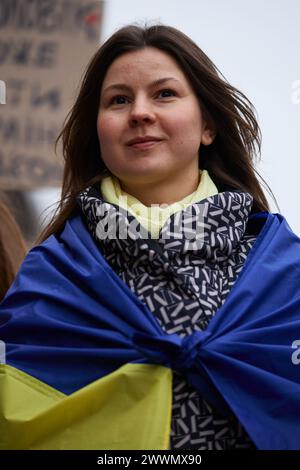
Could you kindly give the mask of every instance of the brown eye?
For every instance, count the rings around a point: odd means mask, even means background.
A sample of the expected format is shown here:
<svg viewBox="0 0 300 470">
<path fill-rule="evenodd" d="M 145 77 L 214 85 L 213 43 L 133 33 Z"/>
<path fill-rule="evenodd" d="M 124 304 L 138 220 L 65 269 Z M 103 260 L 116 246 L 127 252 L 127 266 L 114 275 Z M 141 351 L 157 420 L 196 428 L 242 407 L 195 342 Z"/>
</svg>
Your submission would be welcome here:
<svg viewBox="0 0 300 470">
<path fill-rule="evenodd" d="M 116 95 L 118 96 L 114 96 L 110 101 L 110 104 L 115 104 L 119 105 L 121 104 L 125 104 L 124 100 L 128 100 L 127 99 L 125 96 L 121 95 Z"/>
<path fill-rule="evenodd" d="M 171 96 L 169 95 L 174 96 L 177 94 L 172 90 L 168 89 L 163 89 L 165 90 L 161 90 L 159 93 L 159 95 L 160 95 L 164 94 L 165 95 L 161 97 L 165 98 L 165 97 L 167 98 Z"/>
</svg>

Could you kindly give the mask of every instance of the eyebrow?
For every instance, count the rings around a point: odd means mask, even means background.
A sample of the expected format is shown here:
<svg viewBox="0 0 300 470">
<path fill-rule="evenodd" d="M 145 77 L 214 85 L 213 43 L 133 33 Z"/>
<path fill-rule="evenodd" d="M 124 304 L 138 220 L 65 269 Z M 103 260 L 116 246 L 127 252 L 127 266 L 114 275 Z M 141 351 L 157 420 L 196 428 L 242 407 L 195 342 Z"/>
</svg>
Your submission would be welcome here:
<svg viewBox="0 0 300 470">
<path fill-rule="evenodd" d="M 129 86 L 123 83 L 117 83 L 110 85 L 103 90 L 103 94 L 109 90 L 119 90 L 132 91 L 132 88 Z M 149 87 L 154 87 L 164 83 L 171 80 L 179 82 L 179 80 L 173 77 L 163 77 L 165 78 L 161 78 L 154 81 L 149 84 Z"/>
</svg>

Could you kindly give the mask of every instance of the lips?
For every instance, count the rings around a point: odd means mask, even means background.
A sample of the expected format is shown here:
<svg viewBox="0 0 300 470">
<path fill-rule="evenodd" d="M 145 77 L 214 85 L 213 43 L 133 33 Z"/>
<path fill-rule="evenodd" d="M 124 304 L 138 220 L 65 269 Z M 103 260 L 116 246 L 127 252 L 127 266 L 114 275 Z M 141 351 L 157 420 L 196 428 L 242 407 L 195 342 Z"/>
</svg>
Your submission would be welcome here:
<svg viewBox="0 0 300 470">
<path fill-rule="evenodd" d="M 162 141 L 160 140 L 153 140 L 151 141 L 143 141 L 137 142 L 135 143 L 130 145 L 131 148 L 140 149 L 149 149 L 158 144 Z"/>
<path fill-rule="evenodd" d="M 149 144 L 161 141 L 162 139 L 159 138 L 154 136 L 146 136 L 144 137 L 139 137 L 132 139 L 128 142 L 127 143 L 128 146 L 135 146 L 141 144 L 145 144 L 146 146 L 147 142 Z"/>
</svg>

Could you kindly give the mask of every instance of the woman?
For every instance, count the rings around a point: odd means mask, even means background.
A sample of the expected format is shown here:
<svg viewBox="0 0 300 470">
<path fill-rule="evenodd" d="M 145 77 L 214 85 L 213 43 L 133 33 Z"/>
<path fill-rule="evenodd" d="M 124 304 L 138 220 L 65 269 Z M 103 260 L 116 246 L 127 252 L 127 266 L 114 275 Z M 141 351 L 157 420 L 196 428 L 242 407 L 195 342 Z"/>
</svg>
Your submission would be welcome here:
<svg viewBox="0 0 300 470">
<path fill-rule="evenodd" d="M 298 296 L 296 259 L 300 256 L 299 239 L 291 232 L 282 216 L 271 214 L 254 169 L 255 148 L 260 149 L 260 132 L 250 103 L 244 95 L 221 78 L 214 64 L 186 35 L 172 27 L 157 25 L 145 28 L 129 25 L 119 30 L 102 45 L 89 64 L 78 97 L 61 133 L 65 162 L 61 204 L 57 213 L 25 260 L 13 287 L 1 306 L 3 321 L 0 334 L 7 347 L 7 363 L 2 377 L 4 390 L 14 380 L 14 395 L 3 405 L 1 448 L 162 449 L 297 448 L 298 380 L 290 360 L 291 341 L 295 332 Z M 289 269 L 288 287 L 281 276 Z M 274 254 L 281 256 L 279 265 Z"/>
</svg>

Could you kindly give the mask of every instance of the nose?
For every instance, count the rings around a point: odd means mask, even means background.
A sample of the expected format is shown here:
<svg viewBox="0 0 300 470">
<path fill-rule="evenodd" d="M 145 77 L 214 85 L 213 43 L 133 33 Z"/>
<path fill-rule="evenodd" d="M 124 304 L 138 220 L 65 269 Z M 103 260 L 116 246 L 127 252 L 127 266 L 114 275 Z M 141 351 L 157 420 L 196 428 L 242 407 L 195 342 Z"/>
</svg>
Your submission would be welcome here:
<svg viewBox="0 0 300 470">
<path fill-rule="evenodd" d="M 131 106 L 129 120 L 131 126 L 136 126 L 140 124 L 147 123 L 147 124 L 151 123 L 155 121 L 155 114 L 153 110 L 150 101 L 145 98 L 140 97 L 133 102 Z"/>
</svg>

